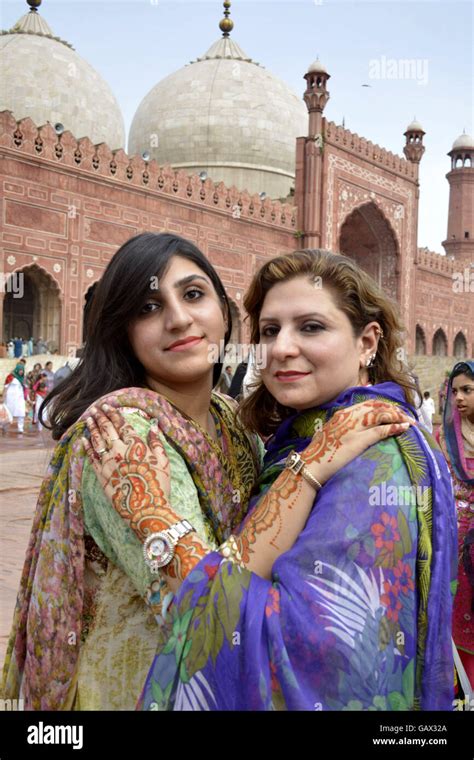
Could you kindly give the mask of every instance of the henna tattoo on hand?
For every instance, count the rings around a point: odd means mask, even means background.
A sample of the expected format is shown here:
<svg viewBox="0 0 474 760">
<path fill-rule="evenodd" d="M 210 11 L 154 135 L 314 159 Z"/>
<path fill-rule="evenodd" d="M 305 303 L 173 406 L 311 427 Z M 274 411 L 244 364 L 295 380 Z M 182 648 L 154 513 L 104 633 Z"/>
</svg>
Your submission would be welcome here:
<svg viewBox="0 0 474 760">
<path fill-rule="evenodd" d="M 241 533 L 235 537 L 244 564 L 248 562 L 253 551 L 252 546 L 257 541 L 257 536 L 271 530 L 276 523 L 277 531 L 268 541 L 269 545 L 279 551 L 276 542 L 282 528 L 281 510 L 284 502 L 285 508 L 291 510 L 297 503 L 302 484 L 291 471 L 284 469 L 261 500 L 253 513 L 245 524 Z"/>
<path fill-rule="evenodd" d="M 142 543 L 150 534 L 166 530 L 182 518 L 172 510 L 162 485 L 163 480 L 169 482 L 169 462 L 164 451 L 157 431 L 151 428 L 148 435 L 149 443 L 160 453 L 156 456 L 116 409 L 113 426 L 120 431 L 120 441 L 126 446 L 124 454 L 118 453 L 103 456 L 100 466 L 96 466 L 96 471 L 116 511 L 130 526 Z M 202 558 L 211 550 L 194 532 L 181 539 L 175 550 L 173 561 L 160 571 L 164 574 L 181 582 Z M 98 425 L 93 419 L 88 425 L 95 448 L 99 448 L 101 444 L 99 434 L 106 440 L 106 429 L 101 423 L 101 414 L 97 413 Z M 104 481 L 104 470 L 110 473 Z"/>
<path fill-rule="evenodd" d="M 357 422 L 353 413 L 351 410 L 344 409 L 338 411 L 329 422 L 324 425 L 321 431 L 316 434 L 309 445 L 301 455 L 302 458 L 306 464 L 317 463 L 321 461 L 330 451 L 331 453 L 327 461 L 331 462 L 336 452 L 342 445 L 342 440 L 345 435 L 356 427 Z"/>
</svg>

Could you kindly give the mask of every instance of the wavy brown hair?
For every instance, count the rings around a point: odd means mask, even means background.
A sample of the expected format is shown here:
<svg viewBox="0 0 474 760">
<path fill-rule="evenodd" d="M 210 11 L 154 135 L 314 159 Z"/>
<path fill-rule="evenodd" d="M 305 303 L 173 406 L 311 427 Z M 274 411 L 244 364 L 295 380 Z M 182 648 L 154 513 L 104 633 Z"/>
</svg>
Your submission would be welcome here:
<svg viewBox="0 0 474 760">
<path fill-rule="evenodd" d="M 330 290 L 338 307 L 346 314 L 352 325 L 354 337 L 359 337 L 366 325 L 374 321 L 378 322 L 384 334 L 380 339 L 374 365 L 368 370 L 371 384 L 393 381 L 403 388 L 407 402 L 413 404 L 418 389 L 415 379 L 409 375 L 408 370 L 399 357 L 403 357 L 403 339 L 404 327 L 400 319 L 397 305 L 385 295 L 373 279 L 352 260 L 343 255 L 319 249 L 306 249 L 277 257 L 269 261 L 256 273 L 244 299 L 244 304 L 250 321 L 251 343 L 256 344 L 260 343 L 259 319 L 266 295 L 275 284 L 302 276 L 307 277 L 312 281 L 320 277 L 323 286 Z M 241 402 L 238 413 L 241 424 L 247 429 L 265 436 L 272 434 L 286 417 L 294 414 L 294 410 L 279 404 L 261 382 L 256 383 L 250 396 Z"/>
</svg>

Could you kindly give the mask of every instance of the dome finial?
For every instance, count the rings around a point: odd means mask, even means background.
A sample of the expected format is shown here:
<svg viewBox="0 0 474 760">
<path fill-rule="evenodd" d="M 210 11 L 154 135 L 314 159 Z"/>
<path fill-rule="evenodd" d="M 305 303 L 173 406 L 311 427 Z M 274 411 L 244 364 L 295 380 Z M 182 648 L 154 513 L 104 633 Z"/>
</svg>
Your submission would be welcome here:
<svg viewBox="0 0 474 760">
<path fill-rule="evenodd" d="M 224 18 L 219 22 L 219 27 L 223 33 L 223 37 L 229 37 L 230 33 L 233 29 L 234 25 L 233 21 L 229 18 L 230 14 L 230 10 L 231 4 L 230 0 L 226 0 L 223 2 L 224 10 Z"/>
<path fill-rule="evenodd" d="M 30 7 L 30 12 L 35 13 L 36 13 L 42 2 L 42 0 L 27 0 L 27 3 Z"/>
</svg>

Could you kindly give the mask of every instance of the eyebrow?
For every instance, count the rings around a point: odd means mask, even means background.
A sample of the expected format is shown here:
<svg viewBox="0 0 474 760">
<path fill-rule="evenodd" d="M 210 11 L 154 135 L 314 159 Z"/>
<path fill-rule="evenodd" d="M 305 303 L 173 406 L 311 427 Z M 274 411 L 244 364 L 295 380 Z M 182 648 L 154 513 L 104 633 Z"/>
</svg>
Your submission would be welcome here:
<svg viewBox="0 0 474 760">
<path fill-rule="evenodd" d="M 208 278 L 201 275 L 196 274 L 192 274 L 192 275 L 187 276 L 176 282 L 173 287 L 176 288 L 186 285 L 191 282 L 197 279 L 203 280 L 205 283 L 209 284 L 209 282 Z"/>
<path fill-rule="evenodd" d="M 293 319 L 295 321 L 306 318 L 311 317 L 315 317 L 323 320 L 328 319 L 328 316 L 315 312 L 311 312 L 313 313 L 309 313 L 295 316 Z M 262 317 L 259 322 L 279 321 L 279 317 Z"/>
<path fill-rule="evenodd" d="M 197 274 L 193 274 L 185 277 L 181 279 L 174 283 L 173 288 L 178 289 L 186 285 L 195 280 L 203 280 L 206 284 L 210 285 L 211 284 L 208 278 L 204 276 Z M 161 294 L 158 288 L 153 295 L 158 299 L 161 298 Z"/>
</svg>

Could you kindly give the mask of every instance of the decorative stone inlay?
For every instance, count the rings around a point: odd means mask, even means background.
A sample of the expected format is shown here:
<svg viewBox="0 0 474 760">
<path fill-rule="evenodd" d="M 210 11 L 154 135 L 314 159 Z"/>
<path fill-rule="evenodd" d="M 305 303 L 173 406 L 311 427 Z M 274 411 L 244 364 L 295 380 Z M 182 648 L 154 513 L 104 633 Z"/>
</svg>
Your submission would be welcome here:
<svg viewBox="0 0 474 760">
<path fill-rule="evenodd" d="M 14 265 L 16 262 L 16 257 L 12 255 L 9 255 L 7 259 L 7 263 L 10 265 Z"/>
</svg>

